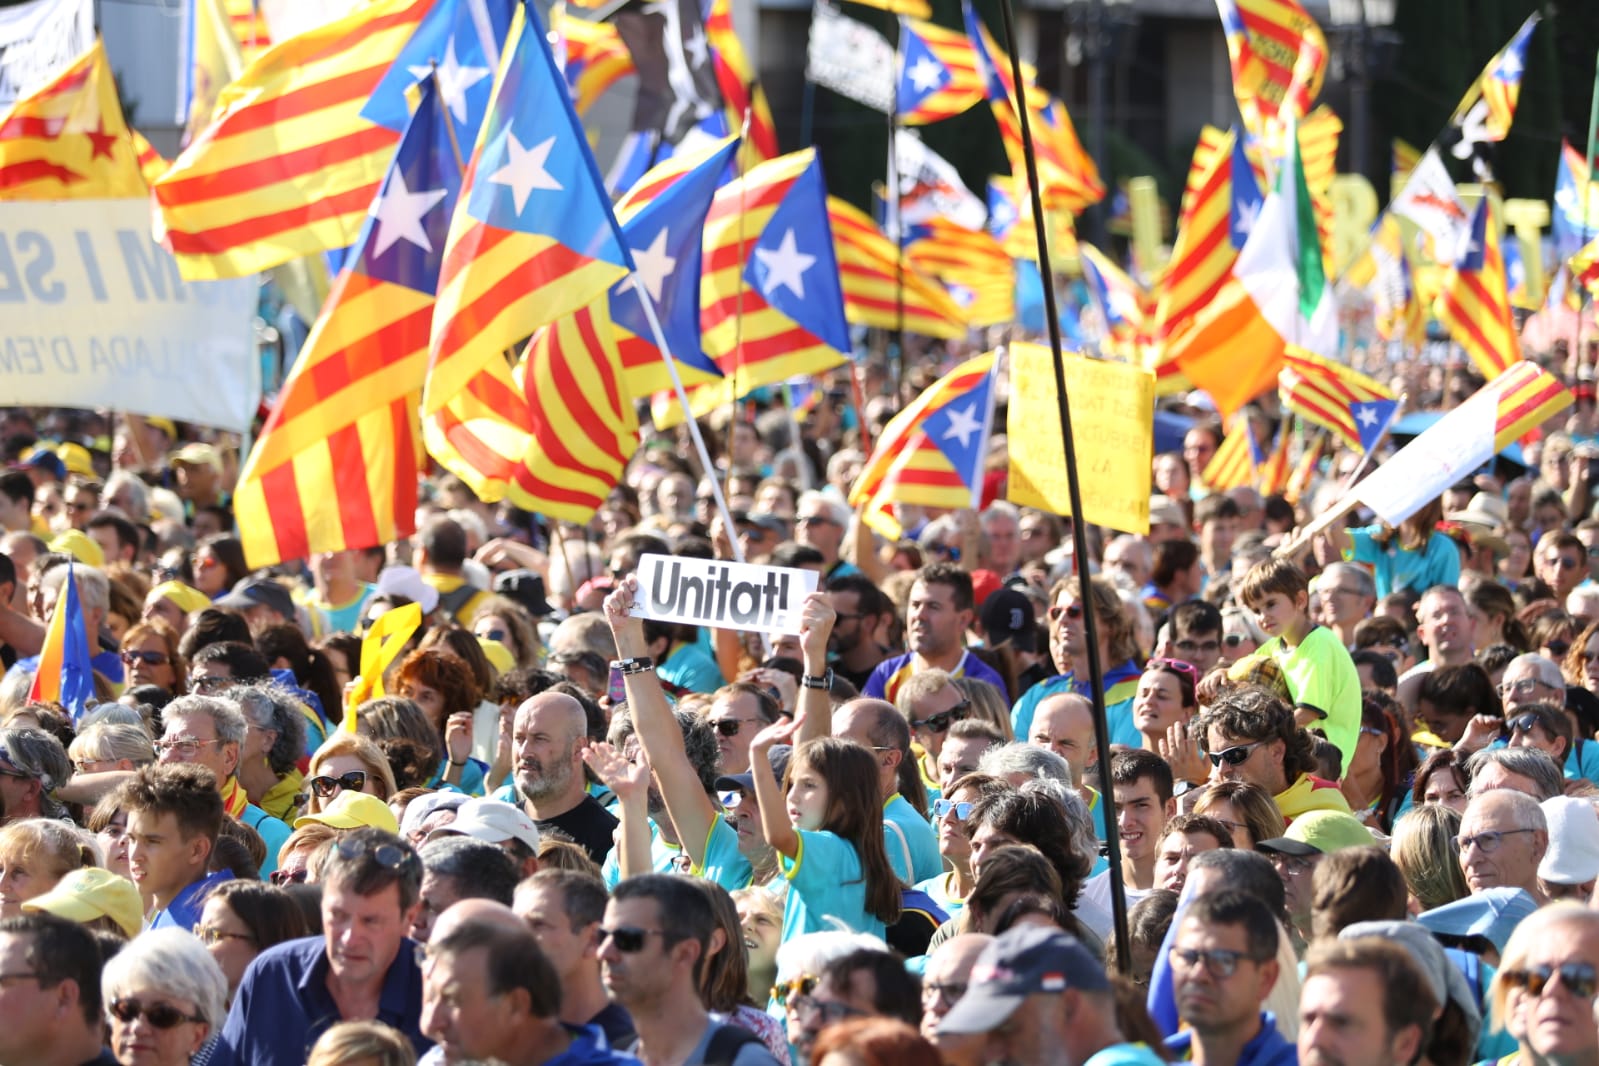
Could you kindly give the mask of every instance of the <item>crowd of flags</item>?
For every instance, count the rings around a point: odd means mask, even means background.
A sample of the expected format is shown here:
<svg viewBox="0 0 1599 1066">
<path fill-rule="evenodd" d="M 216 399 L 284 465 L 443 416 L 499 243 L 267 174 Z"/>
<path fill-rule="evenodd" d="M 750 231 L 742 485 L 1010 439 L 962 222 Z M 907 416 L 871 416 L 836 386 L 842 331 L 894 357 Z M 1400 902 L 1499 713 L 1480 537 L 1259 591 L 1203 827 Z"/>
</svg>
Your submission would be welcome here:
<svg viewBox="0 0 1599 1066">
<path fill-rule="evenodd" d="M 863 327 L 952 339 L 1016 319 L 1018 283 L 1038 270 L 1021 127 L 1030 129 L 1051 253 L 1079 270 L 1085 330 L 1102 356 L 1148 366 L 1162 394 L 1203 387 L 1230 425 L 1207 481 L 1288 488 L 1331 440 L 1370 453 L 1397 416 L 1400 401 L 1382 384 L 1340 363 L 1334 288 L 1339 279 L 1369 294 L 1383 339 L 1415 347 L 1435 317 L 1490 380 L 1520 362 L 1511 306 L 1538 306 L 1513 242 L 1502 242 L 1490 199 L 1463 204 L 1440 158 L 1447 151 L 1483 172 L 1512 124 L 1535 14 L 1474 80 L 1442 137 L 1425 151 L 1395 144 L 1395 177 L 1407 183 L 1353 263 L 1328 255 L 1339 118 L 1317 102 L 1329 54 L 1324 34 L 1297 0 L 1217 0 L 1242 125 L 1201 131 L 1179 206 L 1169 262 L 1129 265 L 1077 236 L 1072 219 L 1108 191 L 1061 101 L 1007 53 L 967 1 L 956 26 L 937 23 L 922 0 L 870 0 L 893 14 L 893 127 L 920 127 L 987 107 L 1012 167 L 977 195 L 912 132 L 901 130 L 875 214 L 829 195 L 814 149 L 781 155 L 769 104 L 733 29 L 729 0 L 663 0 L 616 14 L 556 4 L 547 33 L 532 5 L 511 0 L 384 0 L 275 42 L 252 0 L 193 0 L 185 150 L 168 164 L 127 124 L 99 44 L 0 118 L 0 199 L 151 196 L 157 230 L 188 279 L 304 271 L 321 310 L 243 470 L 236 502 L 252 566 L 389 540 L 412 531 L 418 474 L 437 461 L 484 497 L 580 523 L 604 502 L 637 446 L 640 402 L 662 428 L 732 403 L 757 387 L 810 378 L 847 363 Z M 889 425 L 854 493 L 880 531 L 894 529 L 893 502 L 956 507 L 975 498 L 1001 363 L 992 353 L 957 367 Z M 1565 146 L 1552 225 L 1565 293 L 1599 282 L 1599 202 L 1582 155 Z M 640 82 L 631 130 L 615 164 L 600 173 L 581 116 L 628 76 Z M 1291 417 L 1272 435 L 1243 411 L 1250 399 L 1275 387 Z"/>
</svg>

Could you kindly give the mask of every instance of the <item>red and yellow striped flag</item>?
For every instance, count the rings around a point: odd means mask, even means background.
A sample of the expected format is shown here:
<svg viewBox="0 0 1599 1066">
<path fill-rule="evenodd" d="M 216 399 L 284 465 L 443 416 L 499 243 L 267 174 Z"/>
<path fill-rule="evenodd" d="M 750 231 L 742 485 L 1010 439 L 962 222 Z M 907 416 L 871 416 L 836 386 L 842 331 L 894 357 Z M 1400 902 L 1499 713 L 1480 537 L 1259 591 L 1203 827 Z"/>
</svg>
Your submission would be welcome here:
<svg viewBox="0 0 1599 1066">
<path fill-rule="evenodd" d="M 1279 431 L 1273 450 L 1259 466 L 1256 471 L 1256 489 L 1263 496 L 1278 495 L 1285 492 L 1294 469 L 1288 457 L 1292 438 L 1291 420 L 1285 420 Z"/>
<path fill-rule="evenodd" d="M 50 200 L 143 197 L 148 189 L 140 169 L 137 146 L 126 123 L 102 41 L 97 40 L 91 48 L 47 84 L 17 100 L 9 112 L 0 117 L 0 200 Z"/>
<path fill-rule="evenodd" d="M 1247 415 L 1239 415 L 1232 429 L 1225 434 L 1223 441 L 1202 473 L 1202 480 L 1205 486 L 1214 491 L 1225 491 L 1250 484 L 1253 480 L 1256 463 L 1250 440 L 1252 429 Z"/>
<path fill-rule="evenodd" d="M 304 255 L 354 244 L 401 134 L 362 117 L 362 109 L 434 0 L 376 0 L 355 14 L 285 41 L 265 54 L 219 96 L 214 120 L 195 138 L 154 187 L 164 238 L 185 277 L 195 279 L 243 276 Z"/>
<path fill-rule="evenodd" d="M 636 71 L 632 57 L 613 24 L 587 20 L 571 15 L 558 5 L 551 11 L 551 31 L 556 41 L 557 55 L 561 56 L 565 79 L 575 107 L 579 114 L 586 112 L 604 92 L 621 79 Z"/>
<path fill-rule="evenodd" d="M 962 309 L 937 282 L 916 270 L 865 213 L 839 198 L 829 196 L 828 217 L 833 232 L 844 297 L 846 318 L 851 324 L 892 330 L 901 328 L 912 333 L 946 339 L 965 337 L 968 326 Z"/>
<path fill-rule="evenodd" d="M 170 161 L 160 154 L 142 133 L 135 129 L 130 129 L 137 162 L 143 177 L 147 184 L 152 184 L 162 176 L 170 166 Z"/>
<path fill-rule="evenodd" d="M 1171 354 L 1171 341 L 1192 327 L 1199 312 L 1214 300 L 1230 276 L 1238 252 L 1231 240 L 1233 133 L 1207 126 L 1202 129 L 1196 146 L 1181 203 L 1171 257 L 1155 288 L 1159 294 L 1151 331 L 1154 341 L 1151 367 L 1156 373 L 1156 395 L 1169 395 L 1193 388 Z"/>
<path fill-rule="evenodd" d="M 741 166 L 745 171 L 757 163 L 775 158 L 780 151 L 773 116 L 765 93 L 735 31 L 732 15 L 732 0 L 711 0 L 705 23 L 705 40 L 710 45 L 718 86 L 728 113 L 730 129 L 737 131 L 743 127 L 746 111 L 750 120 L 741 151 Z"/>
<path fill-rule="evenodd" d="M 1331 431 L 1347 446 L 1358 451 L 1364 451 L 1353 405 L 1394 399 L 1393 393 L 1377 381 L 1353 369 L 1290 344 L 1285 353 L 1283 369 L 1279 373 L 1279 392 L 1284 404 L 1307 421 Z"/>
<path fill-rule="evenodd" d="M 1498 231 L 1491 215 L 1489 198 L 1482 198 L 1474 215 L 1470 237 L 1448 274 L 1434 306 L 1435 315 L 1467 352 L 1480 372 L 1490 381 L 1522 358 L 1509 297 L 1507 276 Z"/>
<path fill-rule="evenodd" d="M 270 48 L 273 43 L 265 14 L 257 0 L 225 0 L 225 7 L 232 36 L 240 51 L 245 65 L 250 64 L 258 56 Z"/>
<path fill-rule="evenodd" d="M 1227 41 L 1235 96 L 1247 127 L 1259 136 L 1281 120 L 1302 118 L 1308 113 L 1322 87 L 1328 58 L 1326 39 L 1318 24 L 1296 0 L 1216 0 Z"/>
</svg>

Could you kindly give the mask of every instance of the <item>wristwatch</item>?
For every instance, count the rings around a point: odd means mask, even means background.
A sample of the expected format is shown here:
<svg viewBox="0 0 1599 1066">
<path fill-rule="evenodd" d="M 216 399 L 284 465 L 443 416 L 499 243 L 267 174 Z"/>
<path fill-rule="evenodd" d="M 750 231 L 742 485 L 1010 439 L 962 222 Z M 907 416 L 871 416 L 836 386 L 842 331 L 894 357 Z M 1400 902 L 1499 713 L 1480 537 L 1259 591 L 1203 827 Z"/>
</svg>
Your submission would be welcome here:
<svg viewBox="0 0 1599 1066">
<path fill-rule="evenodd" d="M 648 656 L 642 656 L 613 661 L 609 664 L 611 668 L 617 670 L 624 675 L 647 673 L 655 669 L 655 663 L 653 658 Z"/>
<path fill-rule="evenodd" d="M 834 678 L 834 671 L 830 666 L 824 674 L 819 676 L 805 675 L 801 676 L 801 686 L 807 689 L 829 690 L 832 686 Z"/>
</svg>

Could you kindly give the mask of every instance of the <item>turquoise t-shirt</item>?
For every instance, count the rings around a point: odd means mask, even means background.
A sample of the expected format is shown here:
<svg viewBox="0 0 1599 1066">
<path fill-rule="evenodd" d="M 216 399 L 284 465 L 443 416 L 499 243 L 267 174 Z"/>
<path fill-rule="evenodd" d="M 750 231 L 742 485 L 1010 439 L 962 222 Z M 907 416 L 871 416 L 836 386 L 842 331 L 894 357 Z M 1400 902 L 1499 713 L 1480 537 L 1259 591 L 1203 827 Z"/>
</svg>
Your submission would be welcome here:
<svg viewBox="0 0 1599 1066">
<path fill-rule="evenodd" d="M 866 911 L 866 889 L 861 861 L 855 846 L 844 838 L 830 831 L 796 830 L 800 845 L 793 859 L 780 856 L 780 868 L 790 887 L 784 912 L 782 942 L 806 933 L 830 931 L 834 928 L 829 919 L 840 921 L 850 930 L 884 938 L 885 926 L 879 919 Z"/>
<path fill-rule="evenodd" d="M 480 797 L 485 796 L 485 778 L 489 766 L 470 756 L 462 769 L 461 782 L 456 786 L 442 784 L 445 772 L 448 768 L 448 756 L 441 760 L 435 773 L 426 786 L 431 789 L 442 789 L 459 791 L 471 796 Z M 514 785 L 507 785 L 511 791 L 514 796 Z M 509 800 L 514 803 L 520 800 Z"/>
<path fill-rule="evenodd" d="M 712 693 L 724 684 L 723 676 L 712 656 L 699 643 L 681 645 L 657 666 L 657 674 L 662 682 L 680 689 L 698 693 Z"/>
<path fill-rule="evenodd" d="M 277 868 L 279 851 L 293 831 L 287 823 L 271 815 L 253 803 L 248 803 L 239 821 L 256 831 L 266 845 L 266 856 L 260 867 L 259 877 L 265 882 Z"/>
<path fill-rule="evenodd" d="M 1578 740 L 1573 742 L 1563 768 L 1566 779 L 1584 779 L 1599 785 L 1599 742 Z"/>
<path fill-rule="evenodd" d="M 935 832 L 925 817 L 920 814 L 897 792 L 884 806 L 885 832 L 885 844 L 890 860 L 902 882 L 911 885 L 935 876 L 944 870 Z M 911 863 L 910 870 L 904 869 L 907 847 Z M 899 834 L 887 826 L 890 822 L 900 830 Z M 901 832 L 904 838 L 904 846 L 900 841 Z"/>
<path fill-rule="evenodd" d="M 942 908 L 950 918 L 955 918 L 965 907 L 965 898 L 956 898 L 951 894 L 954 873 L 945 873 L 914 885 L 917 890 L 924 892 Z"/>
<path fill-rule="evenodd" d="M 649 823 L 651 838 L 651 859 L 652 871 L 656 873 L 671 873 L 679 871 L 680 861 L 686 859 L 680 845 L 668 842 L 661 837 L 657 826 L 653 819 Z M 608 854 L 602 867 L 602 876 L 608 888 L 613 888 L 621 881 L 619 844 L 614 846 Z"/>
<path fill-rule="evenodd" d="M 1434 531 L 1420 553 L 1399 548 L 1397 535 L 1384 546 L 1372 538 L 1383 527 L 1375 525 L 1349 531 L 1352 541 L 1351 549 L 1346 553 L 1346 559 L 1372 566 L 1378 600 L 1395 591 L 1412 590 L 1419 594 L 1436 585 L 1456 585 L 1460 575 L 1460 553 L 1454 542 L 1443 533 Z"/>
<path fill-rule="evenodd" d="M 750 886 L 753 879 L 753 866 L 738 848 L 738 831 L 723 818 L 718 817 L 714 820 L 708 833 L 703 853 L 704 863 L 690 871 L 695 875 L 714 882 L 730 892 Z"/>
</svg>

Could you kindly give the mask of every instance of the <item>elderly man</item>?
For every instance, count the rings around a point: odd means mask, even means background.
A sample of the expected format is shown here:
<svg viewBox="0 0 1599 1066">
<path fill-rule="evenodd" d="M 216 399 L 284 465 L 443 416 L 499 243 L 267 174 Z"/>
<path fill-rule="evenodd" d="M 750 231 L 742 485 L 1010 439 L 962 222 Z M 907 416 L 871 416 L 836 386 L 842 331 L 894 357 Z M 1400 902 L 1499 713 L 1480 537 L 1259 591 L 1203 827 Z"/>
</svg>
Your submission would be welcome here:
<svg viewBox="0 0 1599 1066">
<path fill-rule="evenodd" d="M 920 1027 L 922 1035 L 931 1041 L 936 1041 L 939 1023 L 965 994 L 969 986 L 972 971 L 980 954 L 995 939 L 987 934 L 967 933 L 954 936 L 937 947 L 928 958 L 921 989 L 922 1016 Z"/>
<path fill-rule="evenodd" d="M 1470 775 L 1469 792 L 1474 797 L 1496 790 L 1511 790 L 1528 795 L 1538 802 L 1563 794 L 1563 780 L 1560 768 L 1546 752 L 1530 747 L 1485 748 L 1467 761 L 1467 770 Z"/>
<path fill-rule="evenodd" d="M 1559 665 L 1545 657 L 1534 653 L 1518 655 L 1505 668 L 1499 690 L 1507 720 L 1515 708 L 1535 703 L 1545 703 L 1563 707 L 1565 701 L 1566 685 Z"/>
<path fill-rule="evenodd" d="M 1549 847 L 1548 821 L 1538 802 L 1523 793 L 1501 788 L 1474 796 L 1462 817 L 1457 837 L 1458 858 L 1469 889 L 1474 894 L 1493 888 L 1521 888 L 1541 904 L 1548 900 L 1538 880 L 1538 869 Z"/>
<path fill-rule="evenodd" d="M 1316 585 L 1316 590 L 1321 608 L 1321 622 L 1336 633 L 1346 649 L 1354 649 L 1354 628 L 1359 622 L 1372 615 L 1376 602 L 1376 586 L 1371 574 L 1362 567 L 1347 563 L 1334 563 L 1324 569 Z"/>
</svg>

